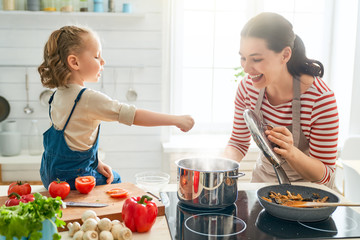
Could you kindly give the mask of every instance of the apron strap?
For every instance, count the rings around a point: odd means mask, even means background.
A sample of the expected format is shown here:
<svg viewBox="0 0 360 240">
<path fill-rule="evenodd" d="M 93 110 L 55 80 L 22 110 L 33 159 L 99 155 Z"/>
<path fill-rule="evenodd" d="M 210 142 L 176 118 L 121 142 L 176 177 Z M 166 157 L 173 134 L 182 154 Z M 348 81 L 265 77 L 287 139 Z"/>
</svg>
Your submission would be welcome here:
<svg viewBox="0 0 360 240">
<path fill-rule="evenodd" d="M 49 116 L 52 123 L 51 110 L 51 104 L 53 100 L 54 96 L 54 95 L 56 91 L 54 91 L 50 98 L 48 102 L 49 104 Z"/>
<path fill-rule="evenodd" d="M 68 118 L 62 131 L 65 131 L 67 125 L 72 115 L 75 108 L 83 93 L 86 89 L 87 88 L 83 88 L 79 93 L 77 97 L 74 102 L 75 102 Z"/>
<path fill-rule="evenodd" d="M 294 145 L 295 147 L 299 147 L 300 137 L 301 115 L 301 106 L 300 97 L 301 93 L 300 84 L 300 79 L 296 76 L 293 80 L 293 91 L 292 110 L 292 132 L 294 141 Z"/>
<path fill-rule="evenodd" d="M 262 115 L 260 110 L 261 108 L 262 103 L 265 91 L 265 88 L 262 88 L 259 93 L 258 99 L 256 103 L 255 109 L 254 110 L 256 114 L 261 118 L 259 119 L 262 119 Z"/>
</svg>

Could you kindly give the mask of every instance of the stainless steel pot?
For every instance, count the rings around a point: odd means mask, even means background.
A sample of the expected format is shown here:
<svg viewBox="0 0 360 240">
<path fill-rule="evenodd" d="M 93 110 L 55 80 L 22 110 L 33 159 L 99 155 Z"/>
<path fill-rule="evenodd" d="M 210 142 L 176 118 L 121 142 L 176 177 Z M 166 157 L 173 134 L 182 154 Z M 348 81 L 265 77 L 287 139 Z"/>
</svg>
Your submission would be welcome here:
<svg viewBox="0 0 360 240">
<path fill-rule="evenodd" d="M 238 190 L 237 187 L 237 179 L 245 175 L 244 173 L 238 172 L 239 164 L 235 161 L 223 158 L 187 158 L 176 161 L 177 169 L 177 181 L 178 189 L 177 194 L 180 202 L 193 207 L 206 208 L 223 208 L 232 205 L 237 199 Z"/>
</svg>

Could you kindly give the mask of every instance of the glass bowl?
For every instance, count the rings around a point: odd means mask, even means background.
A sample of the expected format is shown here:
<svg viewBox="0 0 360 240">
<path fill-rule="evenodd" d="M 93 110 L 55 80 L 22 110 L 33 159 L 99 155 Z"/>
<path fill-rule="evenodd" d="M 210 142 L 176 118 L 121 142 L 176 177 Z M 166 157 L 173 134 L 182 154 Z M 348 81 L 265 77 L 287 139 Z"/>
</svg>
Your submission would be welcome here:
<svg viewBox="0 0 360 240">
<path fill-rule="evenodd" d="M 139 187 L 146 191 L 157 194 L 169 183 L 170 179 L 170 175 L 166 173 L 159 171 L 147 171 L 143 172 L 140 172 L 135 175 L 136 183 Z"/>
</svg>

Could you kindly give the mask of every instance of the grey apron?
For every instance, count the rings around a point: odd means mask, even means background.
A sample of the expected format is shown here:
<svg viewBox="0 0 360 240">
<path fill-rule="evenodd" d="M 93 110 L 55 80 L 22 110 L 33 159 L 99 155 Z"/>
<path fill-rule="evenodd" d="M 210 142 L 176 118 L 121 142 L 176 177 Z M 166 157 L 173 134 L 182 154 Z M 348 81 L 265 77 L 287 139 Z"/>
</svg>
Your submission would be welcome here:
<svg viewBox="0 0 360 240">
<path fill-rule="evenodd" d="M 292 125 L 286 126 L 293 135 L 294 145 L 305 154 L 309 156 L 309 142 L 302 131 L 301 126 L 300 120 L 301 112 L 301 106 L 300 97 L 301 93 L 300 86 L 300 80 L 295 78 L 293 80 L 293 95 L 294 97 L 292 101 Z M 277 182 L 277 178 L 272 165 L 265 157 L 261 152 L 253 171 L 251 182 Z M 285 160 L 281 165 L 289 178 L 290 182 L 302 181 L 306 181 L 294 170 L 290 166 Z M 255 113 L 264 121 L 260 110 L 264 98 L 265 88 L 260 90 L 258 99 L 255 108 Z"/>
</svg>

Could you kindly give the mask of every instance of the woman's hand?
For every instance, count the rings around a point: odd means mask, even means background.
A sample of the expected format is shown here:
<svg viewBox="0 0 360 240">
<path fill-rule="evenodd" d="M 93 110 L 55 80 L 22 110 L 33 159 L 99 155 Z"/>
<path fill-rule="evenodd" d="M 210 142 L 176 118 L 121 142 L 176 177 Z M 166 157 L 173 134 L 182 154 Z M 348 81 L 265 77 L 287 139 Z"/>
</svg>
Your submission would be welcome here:
<svg viewBox="0 0 360 240">
<path fill-rule="evenodd" d="M 113 182 L 114 178 L 112 171 L 112 168 L 108 165 L 99 160 L 98 163 L 97 171 L 108 179 L 106 180 L 107 184 L 111 184 Z"/>
<path fill-rule="evenodd" d="M 293 158 L 296 153 L 296 149 L 298 149 L 292 144 L 294 144 L 293 140 L 293 136 L 291 132 L 285 127 L 275 127 L 270 130 L 266 130 L 265 133 L 270 141 L 278 146 L 273 148 L 274 152 L 275 152 L 280 155 L 285 159 L 289 159 Z"/>
<path fill-rule="evenodd" d="M 180 115 L 182 116 L 178 116 L 178 122 L 176 123 L 176 127 L 178 127 L 181 131 L 186 132 L 190 130 L 194 125 L 194 119 L 189 115 Z"/>
</svg>

